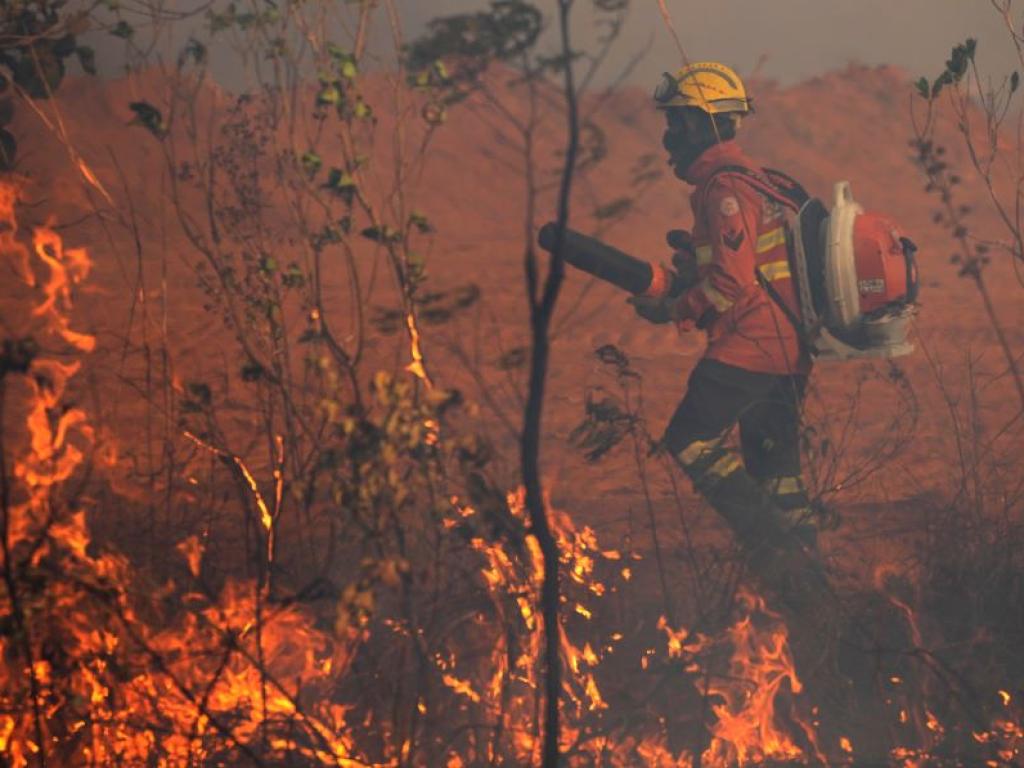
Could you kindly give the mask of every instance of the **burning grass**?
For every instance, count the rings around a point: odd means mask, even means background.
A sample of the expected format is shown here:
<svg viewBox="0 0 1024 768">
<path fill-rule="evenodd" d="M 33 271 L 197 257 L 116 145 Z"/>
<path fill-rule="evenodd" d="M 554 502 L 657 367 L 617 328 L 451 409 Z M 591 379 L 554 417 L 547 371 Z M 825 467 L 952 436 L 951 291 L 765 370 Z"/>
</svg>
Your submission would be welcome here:
<svg viewBox="0 0 1024 768">
<path fill-rule="evenodd" d="M 19 334 L 4 339 L 0 388 L 3 423 L 3 598 L 0 607 L 0 753 L 5 765 L 130 766 L 299 765 L 467 767 L 538 764 L 540 755 L 541 561 L 518 491 L 504 497 L 473 472 L 464 494 L 444 496 L 433 508 L 440 545 L 427 554 L 459 563 L 426 565 L 421 552 L 356 558 L 325 603 L 302 591 L 275 590 L 265 572 L 253 579 L 229 578 L 214 589 L 204 577 L 207 541 L 197 534 L 178 541 L 179 576 L 161 581 L 124 555 L 92 543 L 86 516 L 90 473 L 103 473 L 88 412 L 68 402 L 68 386 L 95 342 L 70 321 L 74 285 L 87 278 L 91 264 L 85 251 L 65 248 L 52 228 L 19 229 L 15 214 L 19 182 L 9 179 L 0 184 L 0 257 L 19 279 Z M 798 675 L 786 622 L 755 593 L 741 588 L 722 624 L 702 633 L 635 615 L 625 590 L 644 563 L 635 552 L 605 549 L 589 527 L 577 527 L 566 513 L 551 509 L 565 585 L 560 636 L 564 669 L 562 748 L 569 766 L 678 768 L 855 763 L 862 734 L 844 731 L 836 738 L 819 733 L 819 710 Z M 945 722 L 928 707 L 926 686 L 909 698 L 891 697 L 894 731 L 906 726 L 887 756 L 890 765 L 1016 765 L 1024 738 L 1014 692 L 1000 690 L 998 704 L 969 728 Z M 275 564 L 271 539 L 282 494 L 277 473 L 268 502 L 259 495 L 259 483 L 238 456 L 220 456 L 243 471 L 269 545 L 256 555 L 267 568 Z M 433 414 L 394 409 L 412 425 L 400 434 L 417 450 L 447 440 Z M 391 406 L 404 402 L 399 384 L 379 377 L 377 395 Z M 433 611 L 417 611 L 414 604 L 432 589 Z M 975 751 L 963 758 L 965 733 Z M 454 574 L 439 582 L 442 565 Z"/>
</svg>

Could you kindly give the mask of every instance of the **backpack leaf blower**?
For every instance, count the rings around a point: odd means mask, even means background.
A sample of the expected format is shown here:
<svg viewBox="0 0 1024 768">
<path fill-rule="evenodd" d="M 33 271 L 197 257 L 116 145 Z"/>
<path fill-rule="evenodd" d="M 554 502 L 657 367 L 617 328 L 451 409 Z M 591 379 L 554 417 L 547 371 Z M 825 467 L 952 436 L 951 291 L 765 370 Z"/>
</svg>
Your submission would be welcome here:
<svg viewBox="0 0 1024 768">
<path fill-rule="evenodd" d="M 696 259 L 686 233 L 681 230 L 674 230 L 668 233 L 668 243 L 676 250 L 671 268 L 638 259 L 597 239 L 566 228 L 563 254 L 566 262 L 575 267 L 634 295 L 651 297 L 678 296 L 696 282 Z M 538 243 L 546 251 L 554 253 L 557 226 L 552 222 L 544 225 L 538 235 Z"/>
</svg>

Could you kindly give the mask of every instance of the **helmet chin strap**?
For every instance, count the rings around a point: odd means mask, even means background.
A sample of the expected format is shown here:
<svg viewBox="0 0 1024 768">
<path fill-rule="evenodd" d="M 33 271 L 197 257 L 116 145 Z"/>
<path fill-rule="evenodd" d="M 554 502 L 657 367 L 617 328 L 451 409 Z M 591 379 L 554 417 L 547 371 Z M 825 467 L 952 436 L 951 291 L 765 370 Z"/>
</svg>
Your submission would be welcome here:
<svg viewBox="0 0 1024 768">
<path fill-rule="evenodd" d="M 740 115 L 732 114 L 715 116 L 702 113 L 695 115 L 692 109 L 682 108 L 674 116 L 671 112 L 667 113 L 669 126 L 662 138 L 663 147 L 670 153 L 675 174 L 678 178 L 685 181 L 687 172 L 694 161 L 708 149 L 728 138 L 732 138 L 740 123 Z M 733 125 L 724 138 L 716 120 L 726 116 Z"/>
<path fill-rule="evenodd" d="M 667 131 L 663 139 L 663 146 L 669 153 L 672 159 L 672 164 L 675 175 L 681 180 L 685 180 L 685 175 L 696 159 L 708 149 L 718 143 L 715 139 L 710 137 L 698 143 L 682 137 L 674 142 Z"/>
</svg>

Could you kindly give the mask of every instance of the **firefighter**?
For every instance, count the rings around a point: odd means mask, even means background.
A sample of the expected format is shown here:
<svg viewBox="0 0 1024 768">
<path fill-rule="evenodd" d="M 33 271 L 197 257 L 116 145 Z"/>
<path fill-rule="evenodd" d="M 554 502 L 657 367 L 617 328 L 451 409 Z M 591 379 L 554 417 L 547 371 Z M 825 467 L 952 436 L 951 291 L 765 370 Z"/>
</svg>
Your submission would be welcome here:
<svg viewBox="0 0 1024 768">
<path fill-rule="evenodd" d="M 653 95 L 667 122 L 663 142 L 675 175 L 694 188 L 690 198 L 694 223 L 692 232 L 670 231 L 669 242 L 677 251 L 675 259 L 695 260 L 697 281 L 679 297 L 630 297 L 637 314 L 653 323 L 675 323 L 681 330 L 702 329 L 707 335 L 706 352 L 691 373 L 685 394 L 661 439 L 712 506 L 731 521 L 736 511 L 781 516 L 781 521 L 808 549 L 815 549 L 819 516 L 802 482 L 799 443 L 800 413 L 811 363 L 795 326 L 799 311 L 787 256 L 784 208 L 730 168 L 740 167 L 761 174 L 761 170 L 734 140 L 742 121 L 752 110 L 742 79 L 731 69 L 717 62 L 689 63 L 674 75 L 666 74 Z M 738 422 L 742 464 L 724 440 Z"/>
</svg>

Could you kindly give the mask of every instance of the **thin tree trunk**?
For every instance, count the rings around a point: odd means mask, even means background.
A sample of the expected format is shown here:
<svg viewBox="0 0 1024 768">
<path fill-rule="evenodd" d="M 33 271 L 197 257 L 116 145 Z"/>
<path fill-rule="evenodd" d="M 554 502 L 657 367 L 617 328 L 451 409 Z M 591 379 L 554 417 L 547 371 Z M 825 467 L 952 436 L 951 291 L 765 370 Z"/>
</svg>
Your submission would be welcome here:
<svg viewBox="0 0 1024 768">
<path fill-rule="evenodd" d="M 568 113 L 568 130 L 567 149 L 558 198 L 556 241 L 542 293 L 539 292 L 536 254 L 531 236 L 526 242 L 526 266 L 532 338 L 530 375 L 521 444 L 521 463 L 526 505 L 530 516 L 531 532 L 537 538 L 543 557 L 542 613 L 545 649 L 544 658 L 545 694 L 543 768 L 557 768 L 559 761 L 559 704 L 561 684 L 559 606 L 559 550 L 549 524 L 544 504 L 539 465 L 542 408 L 549 356 L 549 329 L 564 274 L 562 247 L 569 216 L 569 200 L 579 139 L 578 114 L 569 37 L 569 15 L 573 0 L 559 0 L 559 17 L 564 73 L 564 92 Z"/>
</svg>

